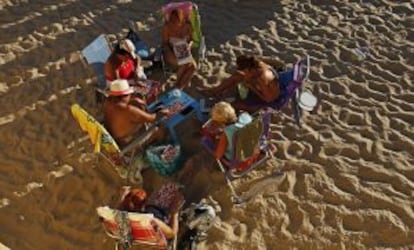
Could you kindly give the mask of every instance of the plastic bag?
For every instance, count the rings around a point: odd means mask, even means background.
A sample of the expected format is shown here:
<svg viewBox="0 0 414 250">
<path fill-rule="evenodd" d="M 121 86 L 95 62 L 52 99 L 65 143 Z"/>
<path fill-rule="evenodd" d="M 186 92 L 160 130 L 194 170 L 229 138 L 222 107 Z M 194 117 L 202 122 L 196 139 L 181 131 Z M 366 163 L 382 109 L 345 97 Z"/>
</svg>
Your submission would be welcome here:
<svg viewBox="0 0 414 250">
<path fill-rule="evenodd" d="M 180 163 L 181 149 L 179 145 L 174 145 L 168 144 L 170 145 L 164 145 L 149 147 L 146 151 L 146 155 L 147 159 L 150 164 L 160 175 L 167 176 L 171 175 L 181 168 Z"/>
</svg>

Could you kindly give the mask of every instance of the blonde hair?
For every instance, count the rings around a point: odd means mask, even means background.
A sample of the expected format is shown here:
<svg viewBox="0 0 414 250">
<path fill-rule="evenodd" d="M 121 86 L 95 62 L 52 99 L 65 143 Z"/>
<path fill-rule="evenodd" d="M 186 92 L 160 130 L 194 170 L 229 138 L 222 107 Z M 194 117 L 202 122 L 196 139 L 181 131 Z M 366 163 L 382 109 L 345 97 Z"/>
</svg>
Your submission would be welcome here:
<svg viewBox="0 0 414 250">
<path fill-rule="evenodd" d="M 231 104 L 223 101 L 216 103 L 213 107 L 211 113 L 212 120 L 221 123 L 223 123 L 227 124 L 235 122 L 237 120 L 237 116 L 235 111 Z"/>
</svg>

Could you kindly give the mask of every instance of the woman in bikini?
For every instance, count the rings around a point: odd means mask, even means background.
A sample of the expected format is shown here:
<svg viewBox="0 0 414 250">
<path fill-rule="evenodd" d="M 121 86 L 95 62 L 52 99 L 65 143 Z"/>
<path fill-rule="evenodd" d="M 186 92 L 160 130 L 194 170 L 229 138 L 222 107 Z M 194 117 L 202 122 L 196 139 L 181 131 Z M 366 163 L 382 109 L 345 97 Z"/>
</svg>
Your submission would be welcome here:
<svg viewBox="0 0 414 250">
<path fill-rule="evenodd" d="M 123 211 L 143 213 L 150 213 L 154 215 L 154 221 L 167 239 L 171 239 L 178 234 L 178 226 L 179 212 L 184 202 L 184 198 L 182 194 L 179 190 L 179 185 L 173 182 L 167 182 L 154 192 L 148 197 L 145 190 L 136 188 L 132 189 L 129 187 L 123 187 L 120 201 L 117 208 Z"/>
<path fill-rule="evenodd" d="M 196 64 L 193 58 L 188 62 L 182 64 L 179 57 L 178 60 L 176 54 L 181 52 L 185 54 L 186 53 L 191 53 L 192 39 L 192 28 L 191 23 L 185 20 L 184 14 L 181 9 L 175 9 L 170 13 L 169 20 L 165 24 L 163 28 L 162 37 L 162 43 L 164 58 L 167 64 L 178 67 L 177 71 L 177 75 L 176 88 L 184 89 L 188 85 L 192 78 L 196 70 Z M 186 48 L 175 48 L 174 50 L 174 46 L 180 42 L 185 44 Z"/>
<path fill-rule="evenodd" d="M 135 47 L 131 40 L 127 39 L 124 39 L 120 41 L 119 47 L 115 49 L 109 57 L 104 66 L 105 71 L 105 75 L 107 82 L 108 87 L 111 83 L 111 82 L 117 79 L 123 79 L 128 80 L 130 85 L 135 85 L 137 79 L 146 79 L 145 74 L 141 65 L 141 60 L 139 56 L 135 54 Z"/>
</svg>

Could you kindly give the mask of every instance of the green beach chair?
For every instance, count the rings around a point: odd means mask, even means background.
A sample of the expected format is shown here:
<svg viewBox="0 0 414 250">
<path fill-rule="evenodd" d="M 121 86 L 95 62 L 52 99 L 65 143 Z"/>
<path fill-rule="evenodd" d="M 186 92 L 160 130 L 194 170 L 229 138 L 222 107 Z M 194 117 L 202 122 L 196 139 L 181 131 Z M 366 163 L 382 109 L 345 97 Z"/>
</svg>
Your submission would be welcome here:
<svg viewBox="0 0 414 250">
<path fill-rule="evenodd" d="M 205 44 L 205 38 L 203 35 L 201 27 L 201 20 L 199 12 L 198 7 L 195 3 L 188 1 L 184 2 L 172 2 L 165 5 L 161 7 L 161 12 L 163 23 L 167 22 L 171 13 L 174 9 L 181 9 L 184 14 L 186 19 L 191 23 L 192 27 L 192 41 L 193 39 L 192 49 L 193 55 L 199 66 L 205 58 L 206 45 Z M 162 55 L 161 59 L 163 66 L 164 74 L 166 71 L 166 66 L 164 62 Z"/>
</svg>

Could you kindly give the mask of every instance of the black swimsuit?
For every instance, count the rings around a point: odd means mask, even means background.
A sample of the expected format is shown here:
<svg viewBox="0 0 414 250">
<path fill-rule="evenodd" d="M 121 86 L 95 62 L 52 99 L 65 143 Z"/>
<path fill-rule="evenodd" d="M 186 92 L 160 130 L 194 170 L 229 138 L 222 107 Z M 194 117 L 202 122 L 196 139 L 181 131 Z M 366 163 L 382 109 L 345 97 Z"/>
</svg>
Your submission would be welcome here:
<svg viewBox="0 0 414 250">
<path fill-rule="evenodd" d="M 149 206 L 146 206 L 145 211 L 146 213 L 150 213 L 154 215 L 154 217 L 155 217 L 166 223 L 168 223 L 169 222 L 167 214 L 164 210 L 156 206 L 151 205 L 147 205 Z"/>
</svg>

